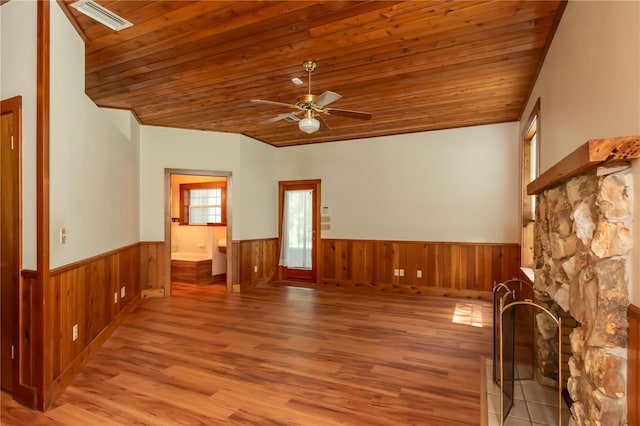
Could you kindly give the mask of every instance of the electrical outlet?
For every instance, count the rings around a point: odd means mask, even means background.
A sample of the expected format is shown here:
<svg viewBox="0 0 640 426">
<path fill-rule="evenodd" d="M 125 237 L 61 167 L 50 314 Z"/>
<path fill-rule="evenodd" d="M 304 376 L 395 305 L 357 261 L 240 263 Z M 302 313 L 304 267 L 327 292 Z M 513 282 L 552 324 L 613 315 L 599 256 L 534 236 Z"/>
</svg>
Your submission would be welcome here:
<svg viewBox="0 0 640 426">
<path fill-rule="evenodd" d="M 78 324 L 75 324 L 72 329 L 72 340 L 75 341 L 78 339 Z"/>
<path fill-rule="evenodd" d="M 399 269 L 394 269 L 394 276 L 399 276 Z"/>
<path fill-rule="evenodd" d="M 416 278 L 422 278 L 422 270 L 417 270 L 416 276 L 418 277 Z"/>
<path fill-rule="evenodd" d="M 114 295 L 114 304 L 117 304 L 118 300 L 118 292 L 115 292 Z"/>
<path fill-rule="evenodd" d="M 402 278 L 404 275 L 404 269 L 400 269 L 399 272 L 399 274 Z"/>
<path fill-rule="evenodd" d="M 125 286 L 122 286 L 120 290 L 120 297 L 123 298 L 124 298 L 126 293 Z"/>
<path fill-rule="evenodd" d="M 254 265 L 254 273 L 257 273 L 258 271 L 258 266 L 256 265 Z"/>
</svg>

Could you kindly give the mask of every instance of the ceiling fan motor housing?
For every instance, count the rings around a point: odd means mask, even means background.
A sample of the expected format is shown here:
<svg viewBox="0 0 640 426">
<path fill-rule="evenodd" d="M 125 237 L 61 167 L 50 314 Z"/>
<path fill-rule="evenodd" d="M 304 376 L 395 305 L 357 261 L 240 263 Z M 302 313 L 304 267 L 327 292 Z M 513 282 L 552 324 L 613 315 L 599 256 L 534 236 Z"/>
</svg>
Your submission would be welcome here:
<svg viewBox="0 0 640 426">
<path fill-rule="evenodd" d="M 298 97 L 295 104 L 299 109 L 307 111 L 308 110 L 314 110 L 314 104 L 316 97 L 315 95 L 311 94 L 305 94 Z"/>
</svg>

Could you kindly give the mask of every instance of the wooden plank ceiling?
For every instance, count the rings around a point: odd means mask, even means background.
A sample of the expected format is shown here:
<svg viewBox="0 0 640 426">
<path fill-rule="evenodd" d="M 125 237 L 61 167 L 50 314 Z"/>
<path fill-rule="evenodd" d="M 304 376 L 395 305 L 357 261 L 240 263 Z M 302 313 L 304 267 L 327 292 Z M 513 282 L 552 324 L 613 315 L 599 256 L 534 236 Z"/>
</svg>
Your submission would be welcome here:
<svg viewBox="0 0 640 426">
<path fill-rule="evenodd" d="M 70 8 L 71 0 L 62 0 L 67 13 L 86 43 L 86 92 L 98 106 L 132 109 L 143 124 L 239 133 L 278 147 L 513 121 L 517 119 L 564 7 L 563 1 L 237 1 L 97 1 L 135 25 L 117 33 Z M 268 124 L 262 121 L 293 110 L 278 106 L 257 104 L 249 101 L 257 98 L 290 104 L 307 91 L 307 76 L 301 63 L 311 58 L 318 63 L 312 75 L 312 91 L 316 96 L 329 89 L 344 96 L 331 107 L 373 113 L 370 121 L 331 115 L 322 115 L 330 129 L 307 135 L 299 130 L 297 123 L 283 120 Z M 306 83 L 298 87 L 290 81 L 296 76 Z"/>
</svg>

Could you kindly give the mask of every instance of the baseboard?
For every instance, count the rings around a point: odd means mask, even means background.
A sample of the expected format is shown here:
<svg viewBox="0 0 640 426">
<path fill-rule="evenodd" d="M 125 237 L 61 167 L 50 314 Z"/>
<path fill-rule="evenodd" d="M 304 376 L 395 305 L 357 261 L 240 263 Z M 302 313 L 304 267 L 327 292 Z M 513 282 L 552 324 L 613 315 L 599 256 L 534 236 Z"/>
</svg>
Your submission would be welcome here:
<svg viewBox="0 0 640 426">
<path fill-rule="evenodd" d="M 49 389 L 45 403 L 47 407 L 60 396 L 73 380 L 77 374 L 87 363 L 102 346 L 127 315 L 132 311 L 139 301 L 139 297 L 136 296 L 125 306 L 103 330 L 98 334 L 70 364 L 52 383 Z"/>
<path fill-rule="evenodd" d="M 14 387 L 13 394 L 13 399 L 22 405 L 28 407 L 33 410 L 38 410 L 38 397 L 37 388 L 20 384 L 18 384 Z"/>
<path fill-rule="evenodd" d="M 485 291 L 478 290 L 458 289 L 443 287 L 413 286 L 409 285 L 366 282 L 327 279 L 321 279 L 320 283 L 311 285 L 312 288 L 338 288 L 352 290 L 384 292 L 399 294 L 410 294 L 459 298 L 468 298 L 489 301 L 493 301 L 493 293 Z"/>
</svg>

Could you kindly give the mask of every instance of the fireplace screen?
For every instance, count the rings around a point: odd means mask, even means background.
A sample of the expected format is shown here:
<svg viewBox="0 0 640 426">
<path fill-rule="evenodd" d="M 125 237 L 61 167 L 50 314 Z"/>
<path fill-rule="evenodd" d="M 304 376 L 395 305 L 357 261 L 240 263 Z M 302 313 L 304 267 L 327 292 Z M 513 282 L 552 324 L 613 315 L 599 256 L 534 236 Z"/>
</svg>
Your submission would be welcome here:
<svg viewBox="0 0 640 426">
<path fill-rule="evenodd" d="M 540 315 L 547 316 L 557 327 L 559 331 L 562 327 L 562 318 L 553 314 L 551 311 L 540 305 L 535 303 L 530 299 L 518 300 L 516 291 L 501 283 L 494 288 L 494 320 L 498 320 L 494 324 L 494 380 L 500 387 L 500 424 L 503 425 L 514 403 L 514 388 L 516 360 L 515 346 L 516 328 L 516 306 L 525 307 L 529 310 L 533 309 L 544 312 Z M 562 372 L 558 371 L 558 424 L 562 424 Z M 557 346 L 562 348 L 562 333 L 557 332 Z M 558 352 L 558 365 L 561 360 Z"/>
<path fill-rule="evenodd" d="M 514 301 L 512 292 L 506 292 L 500 300 L 500 306 L 499 339 L 501 343 L 500 348 L 500 363 L 501 403 L 501 418 L 503 422 L 508 415 L 513 405 L 514 395 L 515 365 L 515 310 L 512 305 Z"/>
</svg>

